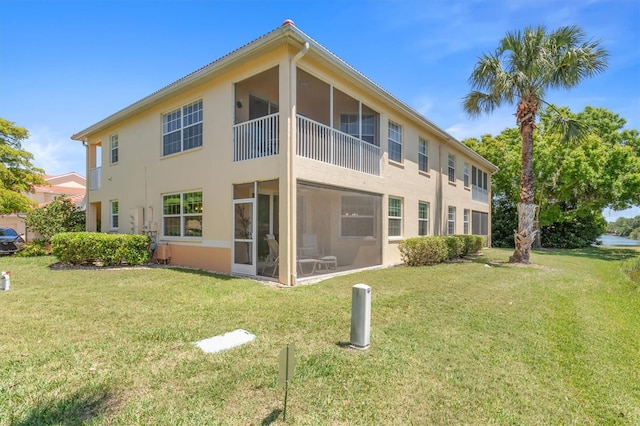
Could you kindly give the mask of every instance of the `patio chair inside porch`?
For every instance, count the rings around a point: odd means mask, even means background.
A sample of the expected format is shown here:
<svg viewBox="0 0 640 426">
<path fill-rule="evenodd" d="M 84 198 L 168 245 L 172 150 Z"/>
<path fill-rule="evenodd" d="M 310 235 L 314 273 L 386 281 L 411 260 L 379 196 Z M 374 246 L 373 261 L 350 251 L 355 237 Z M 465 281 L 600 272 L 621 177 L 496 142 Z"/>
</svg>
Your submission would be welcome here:
<svg viewBox="0 0 640 426">
<path fill-rule="evenodd" d="M 313 272 L 317 269 L 320 270 L 323 266 L 328 273 L 329 269 L 337 270 L 337 257 L 332 255 L 325 255 L 323 249 L 318 245 L 317 236 L 316 234 L 304 233 L 302 237 L 302 245 L 299 249 L 299 259 L 313 259 L 317 262 Z"/>
</svg>

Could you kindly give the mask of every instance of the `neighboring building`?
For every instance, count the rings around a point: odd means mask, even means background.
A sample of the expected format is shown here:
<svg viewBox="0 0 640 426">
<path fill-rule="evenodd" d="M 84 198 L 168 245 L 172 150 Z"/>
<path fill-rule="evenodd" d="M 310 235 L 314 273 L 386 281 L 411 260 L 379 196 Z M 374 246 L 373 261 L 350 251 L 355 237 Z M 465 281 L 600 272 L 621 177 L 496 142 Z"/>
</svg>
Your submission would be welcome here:
<svg viewBox="0 0 640 426">
<path fill-rule="evenodd" d="M 70 199 L 75 205 L 83 209 L 86 190 L 86 182 L 85 178 L 75 172 L 71 172 L 60 175 L 45 175 L 44 178 L 48 185 L 36 185 L 33 192 L 25 195 L 37 202 L 39 207 L 41 207 L 53 201 L 56 197 L 63 196 Z M 30 241 L 38 236 L 26 227 L 24 220 L 27 212 L 21 213 L 4 215 L 0 216 L 0 227 L 10 227 L 16 230 L 19 234 L 24 235 L 26 240 Z"/>
<path fill-rule="evenodd" d="M 164 250 L 169 243 L 172 263 L 228 273 L 279 277 L 280 282 L 292 285 L 304 277 L 400 263 L 399 240 L 419 235 L 472 233 L 490 236 L 490 176 L 497 168 L 297 29 L 290 20 L 280 27 L 72 136 L 87 147 L 88 198 L 87 203 L 87 230 L 109 232 L 149 232 Z"/>
</svg>

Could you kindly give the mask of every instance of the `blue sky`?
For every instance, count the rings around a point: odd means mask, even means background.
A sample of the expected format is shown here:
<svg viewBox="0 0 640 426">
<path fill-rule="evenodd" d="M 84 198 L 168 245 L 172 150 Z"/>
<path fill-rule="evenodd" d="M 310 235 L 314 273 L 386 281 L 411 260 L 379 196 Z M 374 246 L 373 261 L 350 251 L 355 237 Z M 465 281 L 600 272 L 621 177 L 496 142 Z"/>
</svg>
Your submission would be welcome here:
<svg viewBox="0 0 640 426">
<path fill-rule="evenodd" d="M 470 119 L 462 112 L 461 99 L 469 90 L 467 79 L 479 55 L 493 50 L 506 32 L 541 24 L 550 29 L 573 24 L 581 26 L 589 38 L 599 39 L 611 55 L 607 71 L 570 91 L 548 93 L 548 101 L 579 111 L 588 105 L 610 109 L 626 119 L 628 128 L 640 129 L 640 2 L 636 0 L 544 0 L 532 1 L 433 0 L 273 1 L 173 0 L 0 0 L 0 116 L 30 130 L 31 137 L 23 146 L 35 155 L 35 164 L 51 175 L 74 171 L 85 175 L 84 147 L 69 136 L 279 26 L 286 19 L 293 19 L 297 27 L 460 140 L 514 126 L 513 108 L 505 108 L 479 119 Z M 620 214 L 605 212 L 606 219 L 613 220 Z M 623 213 L 628 217 L 640 214 L 640 209 Z"/>
</svg>

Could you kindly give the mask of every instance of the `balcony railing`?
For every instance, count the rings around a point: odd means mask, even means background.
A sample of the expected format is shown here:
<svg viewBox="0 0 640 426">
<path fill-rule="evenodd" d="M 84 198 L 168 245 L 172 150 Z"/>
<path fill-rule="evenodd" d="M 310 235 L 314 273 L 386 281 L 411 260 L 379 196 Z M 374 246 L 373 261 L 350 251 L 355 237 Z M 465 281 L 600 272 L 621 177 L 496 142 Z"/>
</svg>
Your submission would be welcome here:
<svg viewBox="0 0 640 426">
<path fill-rule="evenodd" d="M 98 167 L 90 169 L 89 180 L 89 189 L 92 190 L 96 190 L 101 188 L 101 167 Z"/>
<path fill-rule="evenodd" d="M 234 139 L 233 144 L 233 161 L 235 162 L 275 155 L 279 154 L 279 114 L 276 113 L 244 122 L 233 126 Z"/>
<path fill-rule="evenodd" d="M 381 149 L 376 146 L 325 125 L 298 115 L 297 120 L 297 155 L 369 174 L 380 176 Z"/>
<path fill-rule="evenodd" d="M 488 190 L 475 185 L 472 185 L 472 200 L 475 201 L 483 203 L 488 204 L 489 200 Z"/>
</svg>

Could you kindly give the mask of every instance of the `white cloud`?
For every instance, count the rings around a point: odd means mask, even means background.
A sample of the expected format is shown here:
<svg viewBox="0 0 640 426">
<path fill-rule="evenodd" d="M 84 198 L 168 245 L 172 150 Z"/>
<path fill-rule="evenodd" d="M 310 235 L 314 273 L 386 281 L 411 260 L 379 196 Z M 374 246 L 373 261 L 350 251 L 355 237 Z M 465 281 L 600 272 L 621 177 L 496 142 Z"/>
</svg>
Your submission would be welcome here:
<svg viewBox="0 0 640 426">
<path fill-rule="evenodd" d="M 74 171 L 82 175 L 85 175 L 85 151 L 80 142 L 73 141 L 67 136 L 58 135 L 51 131 L 46 127 L 38 127 L 30 129 L 30 137 L 22 143 L 23 148 L 34 155 L 33 165 L 45 170 L 46 174 L 55 175 L 62 174 Z"/>
<path fill-rule="evenodd" d="M 432 109 L 434 104 L 433 100 L 425 96 L 421 96 L 415 100 L 412 104 L 415 110 L 427 118 Z"/>
<path fill-rule="evenodd" d="M 499 110 L 490 115 L 486 115 L 473 119 L 469 118 L 460 120 L 449 126 L 445 130 L 457 139 L 461 140 L 472 137 L 478 138 L 485 134 L 497 135 L 507 128 L 511 128 L 516 127 L 515 119 L 512 113 L 507 111 Z"/>
</svg>

